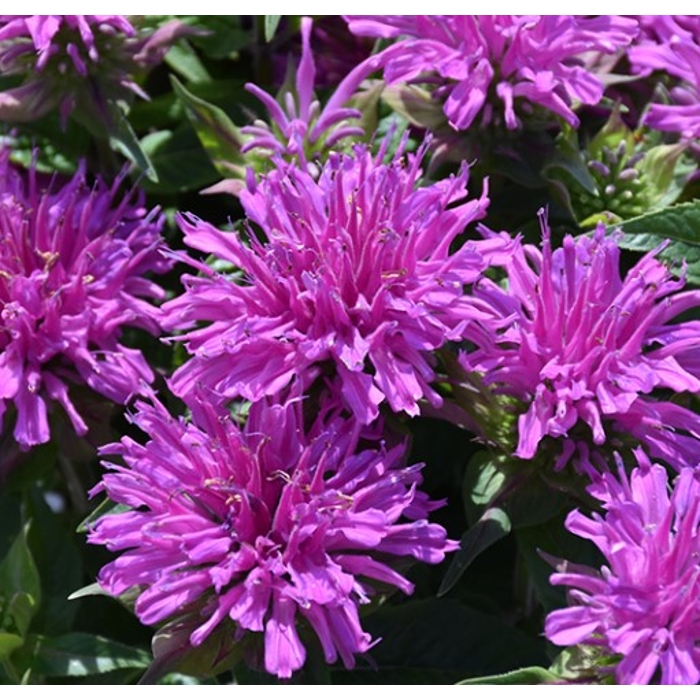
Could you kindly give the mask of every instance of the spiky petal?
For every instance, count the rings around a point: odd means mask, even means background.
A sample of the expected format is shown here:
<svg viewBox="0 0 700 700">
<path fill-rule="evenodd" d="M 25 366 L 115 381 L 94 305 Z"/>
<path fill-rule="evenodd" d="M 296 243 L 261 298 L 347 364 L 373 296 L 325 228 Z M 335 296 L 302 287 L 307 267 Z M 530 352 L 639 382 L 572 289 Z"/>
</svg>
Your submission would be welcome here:
<svg viewBox="0 0 700 700">
<path fill-rule="evenodd" d="M 338 389 L 347 408 L 365 425 L 376 419 L 381 404 L 386 401 L 392 410 L 418 414 L 423 398 L 438 406 L 442 401 L 430 384 L 434 377 L 431 354 L 450 340 L 459 340 L 474 311 L 463 293 L 465 285 L 475 280 L 493 257 L 504 254 L 508 245 L 501 239 L 469 241 L 453 252 L 451 245 L 468 224 L 483 216 L 489 203 L 486 195 L 466 201 L 467 168 L 450 178 L 425 187 L 417 186 L 423 152 L 383 162 L 386 144 L 375 157 L 365 147 L 357 146 L 351 155 L 331 156 L 317 181 L 302 169 L 282 164 L 240 196 L 252 225 L 247 228 L 248 245 L 240 234 L 220 231 L 190 215 L 179 219 L 188 245 L 226 260 L 243 271 L 243 277 L 227 277 L 202 267 L 203 276 L 185 276 L 186 293 L 165 305 L 168 327 L 183 328 L 209 323 L 181 336 L 193 357 L 174 373 L 172 388 L 185 397 L 202 385 L 213 388 L 226 398 L 244 397 L 253 400 L 282 391 L 294 381 L 306 389 L 322 374 Z"/>
<path fill-rule="evenodd" d="M 487 384 L 522 402 L 526 411 L 519 416 L 517 457 L 532 459 L 545 435 L 562 440 L 568 452 L 574 447 L 566 444 L 583 425 L 589 428 L 581 438 L 600 446 L 608 440 L 610 432 L 631 433 L 659 457 L 674 465 L 686 462 L 699 447 L 700 422 L 694 413 L 667 401 L 657 401 L 650 395 L 658 388 L 697 393 L 700 389 L 696 343 L 699 322 L 675 320 L 686 310 L 700 306 L 700 292 L 683 290 L 684 280 L 674 278 L 665 264 L 657 259 L 658 249 L 647 254 L 623 277 L 620 271 L 620 251 L 615 234 L 609 237 L 601 224 L 592 237 L 565 237 L 562 247 L 553 251 L 545 215 L 541 211 L 543 235 L 542 251 L 528 244 L 519 248 L 505 267 L 508 278 L 507 291 L 485 278 L 477 284 L 475 294 L 485 308 L 491 308 L 491 320 L 474 324 L 466 333 L 477 347 L 461 356 L 466 369 L 482 373 Z"/>
<path fill-rule="evenodd" d="M 505 122 L 507 129 L 519 128 L 522 116 L 532 112 L 533 106 L 539 106 L 561 117 L 574 127 L 580 122 L 573 110 L 574 103 L 597 104 L 603 95 L 603 85 L 597 77 L 582 67 L 581 55 L 591 51 L 612 54 L 626 46 L 637 33 L 637 21 L 617 16 L 600 16 L 596 17 L 515 15 L 505 16 L 346 16 L 351 31 L 357 35 L 396 39 L 382 54 L 386 81 L 392 83 L 406 81 L 436 83 L 435 95 L 444 100 L 444 110 L 453 128 L 463 130 L 475 123 Z"/>
<path fill-rule="evenodd" d="M 156 209 L 149 213 L 143 207 L 143 198 L 136 190 L 125 198 L 117 194 L 124 178 L 119 178 L 111 187 L 98 179 L 91 189 L 86 183 L 84 167 L 66 184 L 51 183 L 45 190 L 33 170 L 25 177 L 10 166 L 8 151 L 0 152 L 0 418 L 10 405 L 17 409 L 14 437 L 24 449 L 50 440 L 48 413 L 52 401 L 62 405 L 80 435 L 88 428 L 70 397 L 69 387 L 82 384 L 120 404 L 139 391 L 142 382 L 151 382 L 153 375 L 140 351 L 121 345 L 120 338 L 124 326 L 138 326 L 154 334 L 159 333 L 158 310 L 145 299 L 163 297 L 162 289 L 144 277 L 147 272 L 163 272 L 171 265 L 159 251 L 163 245 L 160 232 L 164 218 Z"/>
<path fill-rule="evenodd" d="M 111 465 L 100 486 L 114 502 L 128 505 L 133 510 L 99 519 L 89 541 L 123 553 L 100 571 L 100 584 L 115 596 L 134 586 L 141 587 L 134 611 L 145 624 L 156 624 L 175 615 L 193 613 L 199 621 L 188 641 L 197 647 L 227 620 L 233 620 L 239 638 L 244 631 L 264 634 L 266 671 L 287 679 L 304 664 L 306 653 L 296 628 L 304 619 L 319 638 L 326 659 L 330 664 L 340 658 L 347 668 L 354 666 L 354 655 L 368 650 L 373 642 L 360 624 L 359 606 L 371 601 L 376 583 L 387 584 L 410 594 L 414 586 L 393 567 L 401 557 L 437 563 L 457 544 L 447 540 L 443 528 L 424 519 L 437 505 L 419 491 L 421 465 L 405 468 L 401 462 L 404 446 L 359 450 L 360 426 L 325 410 L 308 433 L 304 432 L 300 401 L 284 405 L 254 404 L 242 431 L 227 415 L 218 414 L 208 401 L 191 401 L 193 421 L 173 420 L 160 403 L 140 403 L 133 422 L 150 437 L 144 446 L 124 437 L 120 444 L 105 447 L 103 453 L 121 455 L 126 466 Z"/>
<path fill-rule="evenodd" d="M 661 684 L 697 684 L 700 679 L 700 652 L 696 644 L 700 636 L 700 570 L 697 559 L 700 548 L 700 473 L 693 467 L 682 467 L 670 497 L 666 469 L 650 462 L 641 450 L 636 453 L 639 465 L 628 478 L 622 464 L 618 462 L 619 477 L 607 472 L 591 489 L 606 512 L 588 517 L 576 510 L 567 517 L 566 526 L 570 532 L 594 543 L 608 562 L 600 571 L 568 565 L 550 578 L 551 584 L 568 586 L 571 606 L 548 614 L 544 632 L 552 643 L 565 646 L 583 643 L 601 647 L 608 655 L 619 655 L 621 659 L 614 669 L 616 681 L 621 684 L 649 684 L 657 676 Z"/>
</svg>

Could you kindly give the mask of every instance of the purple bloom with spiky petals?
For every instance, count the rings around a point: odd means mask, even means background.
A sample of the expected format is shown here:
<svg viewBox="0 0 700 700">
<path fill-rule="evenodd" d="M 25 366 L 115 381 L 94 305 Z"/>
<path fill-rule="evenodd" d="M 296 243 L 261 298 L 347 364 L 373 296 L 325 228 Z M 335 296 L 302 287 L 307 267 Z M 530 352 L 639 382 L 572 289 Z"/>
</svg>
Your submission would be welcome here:
<svg viewBox="0 0 700 700">
<path fill-rule="evenodd" d="M 272 122 L 270 126 L 260 119 L 253 125 L 242 128 L 241 132 L 251 138 L 242 148 L 243 153 L 260 149 L 266 154 L 279 154 L 288 159 L 293 159 L 307 169 L 322 155 L 343 139 L 350 137 L 361 137 L 365 134 L 359 123 L 361 112 L 344 106 L 356 92 L 364 79 L 378 68 L 378 58 L 371 57 L 363 61 L 344 77 L 322 110 L 314 95 L 316 69 L 310 42 L 312 27 L 312 18 L 304 17 L 301 22 L 302 54 L 296 74 L 296 94 L 285 92 L 282 104 L 253 83 L 246 84 L 246 89 L 256 96 L 267 108 Z"/>
<path fill-rule="evenodd" d="M 657 70 L 678 79 L 678 83 L 670 89 L 671 104 L 652 103 L 644 117 L 645 124 L 661 131 L 679 132 L 687 139 L 700 137 L 700 19 L 696 16 L 655 16 L 651 17 L 640 17 L 640 26 L 644 29 L 639 41 L 629 49 L 628 55 L 633 70 L 645 76 Z"/>
<path fill-rule="evenodd" d="M 620 250 L 615 236 L 607 236 L 601 225 L 591 237 L 565 237 L 562 248 L 553 251 L 544 212 L 540 212 L 543 235 L 542 251 L 528 244 L 519 248 L 505 267 L 508 279 L 507 291 L 485 278 L 475 285 L 475 295 L 486 315 L 489 308 L 492 317 L 470 326 L 466 334 L 476 347 L 460 356 L 465 368 L 483 374 L 485 382 L 497 391 L 518 400 L 527 409 L 519 416 L 517 456 L 526 459 L 534 457 L 545 435 L 562 440 L 566 459 L 574 451 L 576 439 L 603 446 L 611 432 L 628 433 L 647 445 L 654 455 L 676 465 L 688 462 L 700 447 L 700 420 L 696 414 L 668 401 L 655 400 L 651 395 L 657 389 L 697 393 L 700 389 L 700 366 L 697 343 L 700 322 L 676 320 L 683 312 L 700 306 L 700 292 L 683 290 L 685 280 L 673 278 L 666 265 L 655 257 L 659 249 L 649 252 L 623 278 L 620 272 Z"/>
<path fill-rule="evenodd" d="M 155 209 L 147 215 L 140 193 L 122 197 L 118 192 L 124 178 L 118 178 L 111 188 L 99 179 L 91 188 L 86 184 L 84 168 L 62 187 L 53 183 L 44 190 L 34 169 L 26 177 L 10 167 L 8 151 L 0 153 L 0 419 L 10 405 L 16 409 L 15 438 L 24 449 L 50 440 L 48 414 L 51 401 L 63 406 L 78 434 L 84 434 L 88 428 L 70 397 L 69 386 L 80 383 L 121 404 L 154 377 L 140 351 L 123 346 L 119 341 L 123 326 L 137 326 L 157 335 L 159 311 L 145 299 L 163 297 L 163 290 L 143 276 L 148 272 L 164 272 L 171 264 L 160 252 L 163 217 Z"/>
<path fill-rule="evenodd" d="M 414 586 L 393 567 L 404 558 L 439 563 L 457 544 L 447 539 L 443 528 L 426 520 L 428 513 L 441 504 L 431 501 L 419 490 L 421 465 L 402 466 L 405 445 L 359 449 L 358 442 L 364 435 L 359 423 L 339 418 L 335 410 L 324 409 L 308 433 L 303 428 L 302 403 L 296 399 L 284 405 L 253 404 L 244 429 L 214 410 L 208 401 L 192 401 L 193 420 L 174 420 L 159 403 L 138 402 L 134 423 L 150 437 L 144 446 L 128 438 L 102 449 L 103 453 L 121 455 L 126 466 L 105 464 L 110 470 L 95 491 L 104 490 L 109 498 L 133 510 L 99 519 L 88 539 L 113 551 L 127 550 L 100 571 L 99 583 L 114 596 L 138 586 L 135 611 L 143 623 L 152 625 L 176 616 L 192 616 L 191 644 L 198 647 L 217 629 L 240 640 L 247 631 L 264 633 L 266 671 L 287 679 L 304 664 L 306 652 L 296 628 L 304 620 L 316 634 L 329 664 L 341 658 L 346 667 L 353 667 L 355 654 L 366 652 L 373 643 L 359 620 L 359 606 L 370 602 L 378 586 L 393 586 L 410 595 Z M 226 632 L 226 620 L 236 623 L 233 631 Z"/>
<path fill-rule="evenodd" d="M 468 224 L 485 215 L 488 197 L 466 200 L 467 167 L 457 175 L 429 186 L 419 187 L 420 163 L 425 147 L 416 155 L 398 155 L 385 164 L 387 141 L 375 157 L 365 146 L 356 146 L 353 154 L 331 156 L 317 180 L 301 169 L 283 164 L 240 195 L 249 219 L 262 230 L 263 237 L 250 224 L 243 235 L 219 230 L 192 216 L 179 217 L 186 244 L 229 262 L 244 272 L 242 276 L 225 276 L 200 265 L 201 276 L 184 276 L 186 293 L 164 305 L 167 326 L 174 329 L 205 325 L 180 336 L 193 357 L 174 373 L 172 387 L 179 396 L 187 396 L 200 385 L 212 388 L 228 399 L 241 396 L 253 401 L 277 393 L 297 381 L 305 391 L 321 374 L 337 388 L 347 408 L 365 425 L 374 420 L 383 401 L 394 411 L 418 415 L 423 398 L 438 407 L 442 399 L 429 384 L 434 379 L 433 352 L 450 340 L 458 340 L 474 312 L 463 292 L 497 256 L 505 256 L 510 240 L 468 241 L 453 252 L 452 245 Z"/>
<path fill-rule="evenodd" d="M 521 127 L 521 116 L 531 114 L 535 105 L 558 115 L 575 128 L 580 121 L 573 110 L 575 103 L 598 104 L 603 94 L 604 86 L 598 78 L 583 67 L 582 56 L 588 52 L 615 53 L 627 46 L 637 33 L 637 21 L 616 16 L 604 16 L 585 18 L 573 16 L 361 16 L 346 16 L 351 31 L 356 34 L 398 40 L 381 53 L 386 81 L 390 83 L 411 81 L 435 84 L 435 96 L 444 101 L 444 111 L 454 129 L 464 130 L 476 122 L 487 124 L 504 121 L 508 130 Z M 503 104 L 503 118 L 498 112 L 497 101 Z"/>
<path fill-rule="evenodd" d="M 178 20 L 169 21 L 154 31 L 142 31 L 124 16 L 110 15 L 0 15 L 0 75 L 25 76 L 25 82 L 21 86 L 0 92 L 0 118 L 11 121 L 34 121 L 58 106 L 64 121 L 77 106 L 88 110 L 96 104 L 101 114 L 106 117 L 105 100 L 125 99 L 134 94 L 148 98 L 135 81 L 135 74 L 160 62 L 174 40 L 191 31 Z"/>
<path fill-rule="evenodd" d="M 622 656 L 613 671 L 619 684 L 697 684 L 700 680 L 700 568 L 700 471 L 690 467 L 682 468 L 670 496 L 666 470 L 658 465 L 652 465 L 642 451 L 635 452 L 639 465 L 628 479 L 622 461 L 618 460 L 619 478 L 608 472 L 590 490 L 601 502 L 605 512 L 587 517 L 577 510 L 567 516 L 566 527 L 570 532 L 593 542 L 606 558 L 607 564 L 599 571 L 584 566 L 565 564 L 550 578 L 551 584 L 569 586 L 570 607 L 551 612 L 546 619 L 545 633 L 549 640 L 561 646 L 587 644 L 601 648 L 605 654 Z"/>
</svg>

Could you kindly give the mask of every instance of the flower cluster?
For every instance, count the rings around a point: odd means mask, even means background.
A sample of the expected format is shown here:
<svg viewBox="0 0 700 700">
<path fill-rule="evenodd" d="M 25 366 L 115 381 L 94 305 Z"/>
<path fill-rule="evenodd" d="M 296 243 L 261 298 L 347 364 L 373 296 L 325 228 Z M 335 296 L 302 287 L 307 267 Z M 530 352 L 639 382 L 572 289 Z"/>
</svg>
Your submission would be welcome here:
<svg viewBox="0 0 700 700">
<path fill-rule="evenodd" d="M 382 53 L 385 77 L 388 82 L 418 81 L 436 84 L 435 96 L 444 101 L 444 110 L 453 128 L 463 131 L 478 120 L 483 124 L 503 121 L 509 130 L 521 126 L 521 115 L 533 114 L 533 107 L 538 106 L 561 117 L 574 127 L 580 123 L 573 110 L 574 103 L 597 104 L 603 95 L 603 83 L 582 66 L 581 56 L 587 52 L 614 53 L 628 45 L 637 33 L 637 21 L 615 16 L 585 18 L 570 16 L 466 16 L 350 16 L 346 18 L 351 31 L 357 35 L 398 39 Z M 497 111 L 496 102 L 503 104 L 503 119 Z"/>
<path fill-rule="evenodd" d="M 368 650 L 373 642 L 361 626 L 357 608 L 368 601 L 377 586 L 390 585 L 410 594 L 413 585 L 390 565 L 395 559 L 407 557 L 437 563 L 457 544 L 446 539 L 445 529 L 424 519 L 437 505 L 418 490 L 421 466 L 402 467 L 404 447 L 360 449 L 360 424 L 342 419 L 333 411 L 324 412 L 307 433 L 303 428 L 301 402 L 273 406 L 264 401 L 253 404 L 245 428 L 239 429 L 230 417 L 217 413 L 208 402 L 194 401 L 192 422 L 173 419 L 159 403 L 138 402 L 134 421 L 151 439 L 143 446 L 128 438 L 102 449 L 105 454 L 120 454 L 127 466 L 111 465 L 100 486 L 114 502 L 128 504 L 133 510 L 99 519 L 89 541 L 123 553 L 99 573 L 100 584 L 114 596 L 138 586 L 135 611 L 144 624 L 155 624 L 173 616 L 192 613 L 199 622 L 189 638 L 192 645 L 198 646 L 228 619 L 234 621 L 238 639 L 246 632 L 264 632 L 265 669 L 285 679 L 305 663 L 305 651 L 297 629 L 304 621 L 319 638 L 327 663 L 340 657 L 347 668 L 354 666 L 354 655 Z"/>
<path fill-rule="evenodd" d="M 561 248 L 553 251 L 548 226 L 541 212 L 543 235 L 542 252 L 530 245 L 520 246 L 505 267 L 508 278 L 507 291 L 485 278 L 475 285 L 475 294 L 492 313 L 491 319 L 473 325 L 466 333 L 476 347 L 461 356 L 465 369 L 482 373 L 487 384 L 525 404 L 527 410 L 519 417 L 517 457 L 532 459 L 545 435 L 564 440 L 564 460 L 575 450 L 574 427 L 584 423 L 595 446 L 605 443 L 611 424 L 647 444 L 654 454 L 674 464 L 686 463 L 699 448 L 700 422 L 694 413 L 669 402 L 655 400 L 649 395 L 658 388 L 697 393 L 700 389 L 698 368 L 692 348 L 696 341 L 698 321 L 673 321 L 688 309 L 700 307 L 700 292 L 682 290 L 685 281 L 674 279 L 666 266 L 655 257 L 657 250 L 646 254 L 623 278 L 620 271 L 620 250 L 615 236 L 608 236 L 601 224 L 593 236 L 575 239 L 567 234 Z"/>
<path fill-rule="evenodd" d="M 22 175 L 9 164 L 9 151 L 0 153 L 0 417 L 12 404 L 17 412 L 14 437 L 24 449 L 50 440 L 47 401 L 56 401 L 64 408 L 77 432 L 83 434 L 88 428 L 67 391 L 72 384 L 84 384 L 120 404 L 139 391 L 141 381 L 151 382 L 153 375 L 140 351 L 124 347 L 119 341 L 123 326 L 138 326 L 156 335 L 159 331 L 158 312 L 145 298 L 162 298 L 162 290 L 143 276 L 147 272 L 164 272 L 170 264 L 160 252 L 162 217 L 157 210 L 147 213 L 142 204 L 142 197 L 135 192 L 122 199 L 118 193 L 122 177 L 110 187 L 99 179 L 89 188 L 83 170 L 62 186 L 53 180 L 45 190 L 35 170 Z"/>
<path fill-rule="evenodd" d="M 614 670 L 616 682 L 626 684 L 648 684 L 657 676 L 660 684 L 697 684 L 700 680 L 700 652 L 697 643 L 700 638 L 700 568 L 697 561 L 700 548 L 700 474 L 692 466 L 681 469 L 670 498 L 665 468 L 650 463 L 641 450 L 636 452 L 639 465 L 628 478 L 619 459 L 619 480 L 611 473 L 604 474 L 591 490 L 602 503 L 606 514 L 587 517 L 576 510 L 567 517 L 566 528 L 574 534 L 592 541 L 605 557 L 607 564 L 599 572 L 586 567 L 566 564 L 561 571 L 551 576 L 551 584 L 569 586 L 570 607 L 552 612 L 546 618 L 545 632 L 550 641 L 561 646 L 583 643 L 596 646 L 609 654 L 622 656 Z"/>
<path fill-rule="evenodd" d="M 652 103 L 644 120 L 649 126 L 662 131 L 680 132 L 687 139 L 700 137 L 700 21 L 697 16 L 677 16 L 657 17 L 640 17 L 640 25 L 643 31 L 639 42 L 629 50 L 629 59 L 635 71 L 647 75 L 654 71 L 664 71 L 678 80 L 678 84 L 670 90 L 671 104 Z"/>
<path fill-rule="evenodd" d="M 432 353 L 450 340 L 458 340 L 475 312 L 463 291 L 465 285 L 474 281 L 491 261 L 503 260 L 509 244 L 498 237 L 487 241 L 469 241 L 453 252 L 452 245 L 468 224 L 484 215 L 489 199 L 466 200 L 467 168 L 450 178 L 425 187 L 417 187 L 423 150 L 404 159 L 400 153 L 385 165 L 386 141 L 376 157 L 359 145 L 351 155 L 330 156 L 317 181 L 303 170 L 282 164 L 240 196 L 251 223 L 246 230 L 249 246 L 240 234 L 221 231 L 191 216 L 179 218 L 188 245 L 226 260 L 244 272 L 242 276 L 225 276 L 200 265 L 203 276 L 185 276 L 186 293 L 163 306 L 169 328 L 183 328 L 210 322 L 181 336 L 193 357 L 174 373 L 172 387 L 179 396 L 191 395 L 202 384 L 230 399 L 240 396 L 253 401 L 278 393 L 295 381 L 305 391 L 320 375 L 342 398 L 344 405 L 365 425 L 377 418 L 380 404 L 387 402 L 393 411 L 417 415 L 422 398 L 439 407 L 442 399 L 429 384 L 434 378 Z"/>
<path fill-rule="evenodd" d="M 23 85 L 0 92 L 0 118 L 11 121 L 34 121 L 58 107 L 64 122 L 76 107 L 97 107 L 106 119 L 106 99 L 124 99 L 132 93 L 147 97 L 134 80 L 134 74 L 161 61 L 173 40 L 186 31 L 180 21 L 171 21 L 153 32 L 140 32 L 125 16 L 109 15 L 0 15 L 0 75 L 25 77 Z"/>
<path fill-rule="evenodd" d="M 376 58 L 368 58 L 355 67 L 339 84 L 322 111 L 319 102 L 314 99 L 314 89 L 316 81 L 316 68 L 310 43 L 312 27 L 312 18 L 304 17 L 301 24 L 302 52 L 296 75 L 295 95 L 288 91 L 283 97 L 285 110 L 274 97 L 260 89 L 257 85 L 249 83 L 245 87 L 265 105 L 272 120 L 272 126 L 259 119 L 253 125 L 242 128 L 241 132 L 251 138 L 242 148 L 242 153 L 262 149 L 264 153 L 281 155 L 300 164 L 308 170 L 316 159 L 345 138 L 363 136 L 364 132 L 359 123 L 361 112 L 344 106 L 357 90 L 363 80 L 379 66 Z"/>
</svg>

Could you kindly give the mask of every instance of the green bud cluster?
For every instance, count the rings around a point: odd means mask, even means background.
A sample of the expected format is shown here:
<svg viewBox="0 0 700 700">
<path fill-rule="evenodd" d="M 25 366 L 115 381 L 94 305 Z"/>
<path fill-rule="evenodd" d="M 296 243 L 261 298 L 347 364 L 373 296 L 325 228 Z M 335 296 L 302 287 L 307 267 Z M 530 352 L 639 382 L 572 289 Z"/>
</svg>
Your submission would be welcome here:
<svg viewBox="0 0 700 700">
<path fill-rule="evenodd" d="M 643 214 L 649 207 L 651 198 L 646 175 L 640 167 L 646 153 L 629 146 L 629 140 L 622 138 L 615 147 L 604 145 L 594 153 L 587 153 L 586 165 L 595 185 L 595 192 L 589 192 L 576 182 L 567 183 L 574 213 L 579 222 L 597 219 L 612 221 L 628 219 Z"/>
</svg>

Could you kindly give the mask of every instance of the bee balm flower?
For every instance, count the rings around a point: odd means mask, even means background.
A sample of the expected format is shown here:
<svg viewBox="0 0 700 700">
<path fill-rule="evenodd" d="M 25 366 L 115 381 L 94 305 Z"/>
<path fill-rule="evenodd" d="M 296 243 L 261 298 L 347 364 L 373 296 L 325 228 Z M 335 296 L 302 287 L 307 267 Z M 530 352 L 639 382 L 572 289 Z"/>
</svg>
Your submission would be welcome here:
<svg viewBox="0 0 700 700">
<path fill-rule="evenodd" d="M 541 107 L 561 117 L 576 128 L 579 121 L 573 110 L 574 103 L 597 104 L 602 97 L 604 86 L 598 78 L 583 67 L 581 56 L 588 52 L 614 53 L 628 44 L 637 33 L 637 24 L 634 20 L 613 16 L 586 18 L 571 16 L 467 16 L 346 16 L 351 31 L 357 35 L 396 39 L 382 54 L 386 80 L 390 83 L 411 81 L 435 84 L 435 97 L 443 98 L 445 113 L 454 129 L 463 130 L 479 120 L 483 124 L 504 121 L 508 130 L 521 126 L 520 115 L 531 114 L 534 107 Z M 496 101 L 502 105 L 503 114 L 501 118 Z"/>
<path fill-rule="evenodd" d="M 46 192 L 40 187 L 36 173 L 30 171 L 27 180 L 9 165 L 7 150 L 0 155 L 0 418 L 10 405 L 16 409 L 15 438 L 24 449 L 50 440 L 48 413 L 52 401 L 62 405 L 77 432 L 83 435 L 88 428 L 69 396 L 70 385 L 87 384 L 91 389 L 121 404 L 138 391 L 141 383 L 154 377 L 141 353 L 119 343 L 123 326 L 138 326 L 154 334 L 158 333 L 157 311 L 145 298 L 161 298 L 162 290 L 143 276 L 149 271 L 164 272 L 170 265 L 160 253 L 162 217 L 155 210 L 147 214 L 137 193 L 122 199 L 118 196 L 119 180 L 111 188 L 99 179 L 92 188 L 87 186 L 83 170 L 61 188 L 52 184 Z"/>
<path fill-rule="evenodd" d="M 464 293 L 464 285 L 473 282 L 492 259 L 508 247 L 502 240 L 468 241 L 453 251 L 452 245 L 467 225 L 486 214 L 487 196 L 467 201 L 467 170 L 425 188 L 418 186 L 419 164 L 424 151 L 384 163 L 385 147 L 374 157 L 365 146 L 357 146 L 353 154 L 330 157 L 317 180 L 304 170 L 284 163 L 240 195 L 251 224 L 243 235 L 221 231 L 189 215 L 179 219 L 188 246 L 219 256 L 244 272 L 242 276 L 224 276 L 202 267 L 205 276 L 185 276 L 186 293 L 165 305 L 169 328 L 185 328 L 208 323 L 181 336 L 193 357 L 174 373 L 172 387 L 181 397 L 191 394 L 200 385 L 211 387 L 226 398 L 244 397 L 254 401 L 281 391 L 295 381 L 305 390 L 322 374 L 337 388 L 346 407 L 365 425 L 377 417 L 380 405 L 386 401 L 393 411 L 417 415 L 422 398 L 439 407 L 441 398 L 429 384 L 434 378 L 431 354 L 450 340 L 458 340 L 474 312 Z"/>
<path fill-rule="evenodd" d="M 654 455 L 673 464 L 687 463 L 697 452 L 700 422 L 694 413 L 675 404 L 650 396 L 657 389 L 697 393 L 700 389 L 697 344 L 698 322 L 676 320 L 684 311 L 700 306 L 700 292 L 682 290 L 685 281 L 674 278 L 665 264 L 655 257 L 657 250 L 646 254 L 624 277 L 620 270 L 620 250 L 615 237 L 606 235 L 602 224 L 592 237 L 565 237 L 562 247 L 553 251 L 547 225 L 542 214 L 543 250 L 528 245 L 520 247 L 505 266 L 508 279 L 507 291 L 485 278 L 475 284 L 475 296 L 493 312 L 490 321 L 481 320 L 466 331 L 476 347 L 461 355 L 464 368 L 481 373 L 485 382 L 499 392 L 519 401 L 524 411 L 519 417 L 516 456 L 526 459 L 534 457 L 541 441 L 547 436 L 564 441 L 569 456 L 577 440 L 603 446 L 610 433 L 628 434 L 647 445 Z"/>
<path fill-rule="evenodd" d="M 700 484 L 698 470 L 688 467 L 682 468 L 670 497 L 666 470 L 658 465 L 651 465 L 643 452 L 637 451 L 639 466 L 628 479 L 620 462 L 619 481 L 609 472 L 591 490 L 601 501 L 605 513 L 587 517 L 576 510 L 567 517 L 566 526 L 570 532 L 593 542 L 608 562 L 599 572 L 585 567 L 567 564 L 562 572 L 551 575 L 551 584 L 569 586 L 570 607 L 549 613 L 545 625 L 545 634 L 553 643 L 564 646 L 582 643 L 600 647 L 606 654 L 622 657 L 614 670 L 616 681 L 622 684 L 649 684 L 657 674 L 661 684 L 697 684 L 700 679 L 700 569 L 698 565 L 700 510 Z"/>
<path fill-rule="evenodd" d="M 227 414 L 223 417 L 207 402 L 192 401 L 193 421 L 173 420 L 161 404 L 140 402 L 134 421 L 150 438 L 144 446 L 127 437 L 102 452 L 121 455 L 126 466 L 109 464 L 101 487 L 113 501 L 130 506 L 133 510 L 99 519 L 89 541 L 123 553 L 100 571 L 100 585 L 115 596 L 136 585 L 140 588 L 134 611 L 145 624 L 155 624 L 176 616 L 191 614 L 196 622 L 188 643 L 197 647 L 216 631 L 225 634 L 227 620 L 234 622 L 236 640 L 248 633 L 263 633 L 266 671 L 286 679 L 304 664 L 306 652 L 296 628 L 304 620 L 317 635 L 329 664 L 341 658 L 346 667 L 354 666 L 354 655 L 368 650 L 373 642 L 360 623 L 358 607 L 369 602 L 379 582 L 411 594 L 412 584 L 392 567 L 405 557 L 436 564 L 457 544 L 446 539 L 444 529 L 424 519 L 437 505 L 418 490 L 421 466 L 402 467 L 403 446 L 359 449 L 361 430 L 355 421 L 344 421 L 326 410 L 307 434 L 303 429 L 301 403 L 296 400 L 285 405 L 253 404 L 245 428 L 240 429 Z"/>
</svg>

